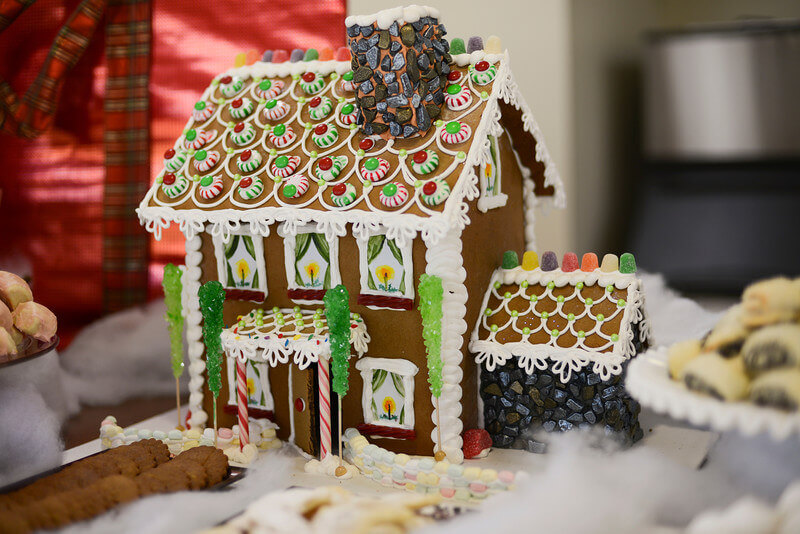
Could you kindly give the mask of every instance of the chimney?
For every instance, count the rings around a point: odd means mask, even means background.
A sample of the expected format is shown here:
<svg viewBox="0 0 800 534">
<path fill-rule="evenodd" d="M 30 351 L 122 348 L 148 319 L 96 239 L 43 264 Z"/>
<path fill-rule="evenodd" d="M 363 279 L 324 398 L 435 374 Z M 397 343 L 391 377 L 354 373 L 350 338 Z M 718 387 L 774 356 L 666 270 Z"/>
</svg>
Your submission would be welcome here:
<svg viewBox="0 0 800 534">
<path fill-rule="evenodd" d="M 365 135 L 375 134 L 385 138 L 406 138 L 424 134 L 438 117 L 444 99 L 443 93 L 451 60 L 445 27 L 438 22 L 439 12 L 433 8 L 413 5 L 385 10 L 372 15 L 346 17 L 346 25 L 356 92 L 356 101 L 360 111 L 360 126 Z"/>
</svg>

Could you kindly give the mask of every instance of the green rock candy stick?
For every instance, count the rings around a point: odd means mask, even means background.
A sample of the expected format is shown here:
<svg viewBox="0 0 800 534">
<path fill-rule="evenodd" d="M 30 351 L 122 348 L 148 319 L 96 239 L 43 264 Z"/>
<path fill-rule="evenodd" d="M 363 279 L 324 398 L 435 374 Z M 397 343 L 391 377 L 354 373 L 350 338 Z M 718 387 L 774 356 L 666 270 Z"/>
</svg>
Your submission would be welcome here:
<svg viewBox="0 0 800 534">
<path fill-rule="evenodd" d="M 329 330 L 329 339 L 331 348 L 332 364 L 332 388 L 341 398 L 347 394 L 349 385 L 349 365 L 348 360 L 350 353 L 350 324 L 349 293 L 344 285 L 340 284 L 326 292 L 324 296 L 325 312 Z"/>
<path fill-rule="evenodd" d="M 167 323 L 170 340 L 171 362 L 173 374 L 176 379 L 182 375 L 184 366 L 183 355 L 183 322 L 181 296 L 182 291 L 181 270 L 171 263 L 164 266 L 162 286 L 164 291 L 166 308 L 165 319 Z"/>
<path fill-rule="evenodd" d="M 206 349 L 206 364 L 209 388 L 215 399 L 218 398 L 221 386 L 221 361 L 222 357 L 221 334 L 223 327 L 223 305 L 225 298 L 225 290 L 219 281 L 209 281 L 201 286 L 198 293 L 201 312 L 204 320 L 203 329 L 203 336 Z"/>
<path fill-rule="evenodd" d="M 427 353 L 428 379 L 432 395 L 437 398 L 441 396 L 443 382 L 442 373 L 441 345 L 442 333 L 442 320 L 443 314 L 442 309 L 443 287 L 441 278 L 434 275 L 422 274 L 419 281 L 418 290 L 420 301 L 419 308 L 422 318 L 422 334 Z"/>
</svg>

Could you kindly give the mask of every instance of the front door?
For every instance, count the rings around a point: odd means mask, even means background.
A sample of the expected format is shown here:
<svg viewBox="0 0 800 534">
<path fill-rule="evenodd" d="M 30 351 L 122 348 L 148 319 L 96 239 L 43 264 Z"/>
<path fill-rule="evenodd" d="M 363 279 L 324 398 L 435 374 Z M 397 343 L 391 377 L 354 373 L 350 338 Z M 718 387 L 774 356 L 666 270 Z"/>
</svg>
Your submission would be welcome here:
<svg viewBox="0 0 800 534">
<path fill-rule="evenodd" d="M 319 436 L 316 379 L 316 365 L 311 365 L 302 371 L 294 363 L 289 363 L 290 368 L 291 400 L 289 408 L 291 413 L 291 418 L 295 444 L 302 450 L 312 456 L 317 456 L 319 452 Z"/>
</svg>

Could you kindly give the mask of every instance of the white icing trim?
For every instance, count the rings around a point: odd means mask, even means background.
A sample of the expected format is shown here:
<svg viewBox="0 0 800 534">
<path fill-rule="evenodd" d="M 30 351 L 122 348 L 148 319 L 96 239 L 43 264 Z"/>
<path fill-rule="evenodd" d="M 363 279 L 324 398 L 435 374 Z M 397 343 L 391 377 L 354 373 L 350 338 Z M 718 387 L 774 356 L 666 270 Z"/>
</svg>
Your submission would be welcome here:
<svg viewBox="0 0 800 534">
<path fill-rule="evenodd" d="M 334 72 L 341 75 L 351 70 L 351 61 L 340 61 L 328 60 L 324 61 L 316 60 L 306 61 L 291 62 L 287 61 L 279 63 L 265 62 L 260 61 L 253 64 L 232 68 L 219 75 L 216 80 L 227 75 L 240 77 L 244 80 L 251 78 L 260 78 L 283 77 L 300 75 L 306 72 L 314 72 L 322 76 L 326 76 Z"/>
<path fill-rule="evenodd" d="M 437 399 L 431 395 L 431 403 L 434 409 L 430 414 L 434 425 L 431 435 L 436 450 L 440 447 L 446 454 L 449 461 L 453 463 L 461 463 L 463 459 L 462 440 L 463 424 L 460 418 L 462 410 L 461 402 L 463 373 L 461 366 L 463 356 L 461 349 L 468 326 L 465 320 L 466 313 L 467 289 L 465 285 L 466 272 L 463 266 L 461 229 L 453 229 L 437 243 L 426 241 L 426 274 L 439 276 L 442 280 L 443 286 L 442 313 L 442 338 L 441 357 L 443 364 L 442 374 L 443 384 L 441 396 Z M 440 424 L 442 444 L 438 443 L 439 435 L 437 428 L 437 420 Z M 437 418 L 437 404 L 440 414 Z"/>
<path fill-rule="evenodd" d="M 404 272 L 405 292 L 402 294 L 370 289 L 368 283 L 367 246 L 370 237 L 378 235 L 386 235 L 386 230 L 381 231 L 372 232 L 356 236 L 359 253 L 360 285 L 360 294 L 371 295 L 389 296 L 403 298 L 414 299 L 415 292 L 414 289 L 412 248 L 413 242 L 409 240 L 402 244 L 395 238 L 395 243 L 401 252 Z M 372 309 L 395 309 L 376 306 L 368 306 Z M 388 246 L 384 243 L 384 247 Z"/>
<path fill-rule="evenodd" d="M 288 289 L 316 289 L 314 288 L 307 288 L 297 284 L 295 278 L 295 256 L 296 238 L 297 234 L 316 233 L 324 235 L 329 244 L 329 266 L 331 270 L 331 287 L 341 284 L 341 275 L 339 263 L 339 239 L 337 235 L 329 236 L 326 233 L 318 231 L 318 225 L 310 224 L 303 225 L 295 228 L 293 232 L 284 223 L 278 227 L 278 234 L 284 238 L 284 245 L 285 273 L 287 280 L 287 285 Z M 292 299 L 294 303 L 303 304 L 318 304 L 322 301 L 314 301 L 299 299 Z"/>
<path fill-rule="evenodd" d="M 248 405 L 251 407 L 270 411 L 274 410 L 274 399 L 272 393 L 268 375 L 269 371 L 269 366 L 260 362 L 251 362 L 251 366 L 259 366 L 260 377 L 258 379 L 261 383 L 265 396 L 266 405 Z M 228 405 L 238 406 L 238 397 L 236 371 L 236 358 L 226 354 L 228 387 L 229 392 Z"/>
<path fill-rule="evenodd" d="M 368 26 L 377 22 L 380 29 L 387 30 L 395 21 L 399 24 L 415 22 L 424 17 L 432 17 L 438 19 L 440 15 L 438 10 L 432 7 L 415 5 L 411 5 L 404 7 L 400 6 L 383 10 L 370 15 L 347 16 L 345 20 L 345 26 L 349 27 L 354 25 L 363 26 Z"/>
<path fill-rule="evenodd" d="M 484 213 L 491 209 L 502 207 L 506 205 L 508 200 L 508 195 L 501 192 L 503 180 L 499 138 L 494 136 L 489 139 L 489 146 L 494 145 L 496 156 L 496 162 L 491 160 L 491 152 L 489 155 L 489 160 L 481 163 L 479 180 L 481 192 L 477 202 L 477 206 L 478 210 Z M 498 192 L 491 196 L 487 194 L 488 183 L 488 178 L 486 175 L 486 166 L 495 163 L 496 163 L 497 185 Z M 517 162 L 524 178 L 530 178 L 530 170 L 521 165 L 521 163 L 518 159 Z M 507 136 L 510 144 L 510 136 L 507 131 L 503 128 L 503 135 Z M 524 171 L 528 171 L 526 177 Z"/>
<path fill-rule="evenodd" d="M 254 235 L 242 229 L 231 233 L 225 239 L 220 235 L 216 235 L 212 236 L 217 266 L 217 280 L 221 281 L 227 279 L 226 261 L 225 252 L 225 246 L 230 240 L 233 235 L 247 236 L 252 238 L 255 254 L 256 266 L 259 278 L 259 287 L 254 290 L 264 292 L 264 301 L 268 295 L 267 276 L 266 270 L 263 237 L 259 235 Z M 239 289 L 234 286 L 225 286 L 223 283 L 224 288 Z"/>
<path fill-rule="evenodd" d="M 362 389 L 362 408 L 365 423 L 376 425 L 409 429 L 413 429 L 415 421 L 413 402 L 414 396 L 414 378 L 418 371 L 418 367 L 408 360 L 383 358 L 366 357 L 357 361 L 355 365 L 356 369 L 360 371 L 364 385 Z M 373 416 L 371 409 L 371 403 L 373 398 L 372 383 L 372 374 L 377 369 L 385 370 L 403 377 L 405 420 L 403 424 L 382 420 L 376 420 Z"/>
<path fill-rule="evenodd" d="M 182 279 L 182 300 L 183 312 L 185 319 L 188 360 L 189 386 L 189 409 L 192 413 L 188 423 L 193 427 L 202 427 L 209 417 L 203 409 L 204 386 L 205 382 L 203 375 L 206 367 L 203 357 L 205 348 L 202 338 L 202 318 L 198 296 L 200 285 L 202 255 L 201 248 L 202 242 L 199 234 L 186 240 L 185 247 L 186 252 L 184 273 Z"/>
</svg>

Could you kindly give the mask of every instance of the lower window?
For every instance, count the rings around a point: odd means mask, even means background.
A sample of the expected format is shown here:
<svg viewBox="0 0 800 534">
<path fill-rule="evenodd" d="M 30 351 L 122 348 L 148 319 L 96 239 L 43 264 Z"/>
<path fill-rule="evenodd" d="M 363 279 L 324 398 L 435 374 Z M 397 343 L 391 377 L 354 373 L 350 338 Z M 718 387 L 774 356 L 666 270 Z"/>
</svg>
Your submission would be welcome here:
<svg viewBox="0 0 800 534">
<path fill-rule="evenodd" d="M 373 435 L 387 435 L 387 437 L 409 437 L 406 433 L 393 430 L 414 430 L 414 378 L 418 371 L 418 367 L 408 360 L 364 357 L 356 363 L 356 368 L 360 371 L 364 385 L 362 396 L 362 404 L 365 426 L 370 427 L 366 432 Z M 380 431 L 380 426 L 391 430 L 385 433 Z"/>
<path fill-rule="evenodd" d="M 247 401 L 249 416 L 255 418 L 273 418 L 274 408 L 274 402 L 270 387 L 268 372 L 269 368 L 268 364 L 261 362 L 254 362 L 248 359 L 245 364 L 246 372 Z M 236 357 L 227 357 L 227 366 L 228 390 L 229 394 L 227 406 L 235 409 L 238 405 L 237 392 Z"/>
</svg>

